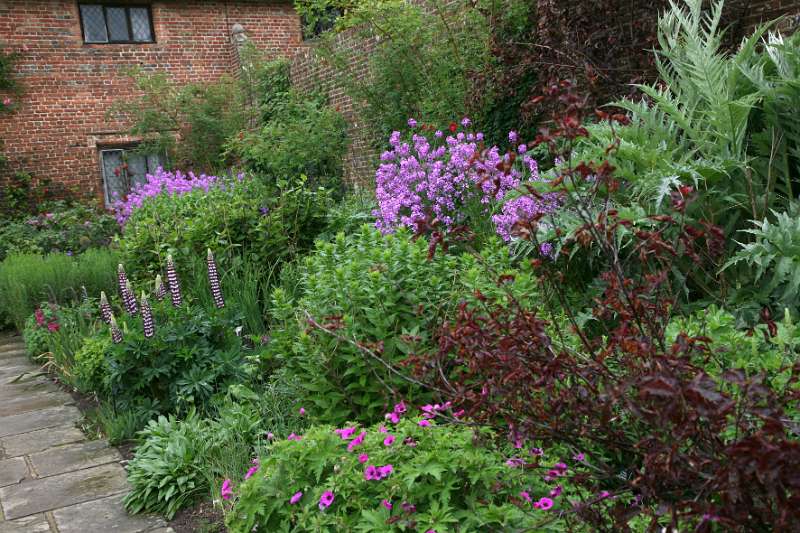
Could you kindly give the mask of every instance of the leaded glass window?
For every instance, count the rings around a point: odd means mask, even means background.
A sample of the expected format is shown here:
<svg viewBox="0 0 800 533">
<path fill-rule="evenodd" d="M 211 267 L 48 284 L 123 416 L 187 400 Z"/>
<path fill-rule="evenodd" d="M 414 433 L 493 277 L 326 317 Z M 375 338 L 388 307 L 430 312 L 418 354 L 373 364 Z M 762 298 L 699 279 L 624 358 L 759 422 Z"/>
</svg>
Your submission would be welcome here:
<svg viewBox="0 0 800 533">
<path fill-rule="evenodd" d="M 84 39 L 85 43 L 141 43 L 154 42 L 154 37 L 150 6 L 127 6 L 100 4 L 79 4 L 80 13 Z"/>
<path fill-rule="evenodd" d="M 158 154 L 145 154 L 125 149 L 104 149 L 100 151 L 106 203 L 110 205 L 117 200 L 123 200 L 137 184 L 145 183 L 147 174 L 154 174 L 158 167 L 164 165 L 164 159 Z"/>
</svg>

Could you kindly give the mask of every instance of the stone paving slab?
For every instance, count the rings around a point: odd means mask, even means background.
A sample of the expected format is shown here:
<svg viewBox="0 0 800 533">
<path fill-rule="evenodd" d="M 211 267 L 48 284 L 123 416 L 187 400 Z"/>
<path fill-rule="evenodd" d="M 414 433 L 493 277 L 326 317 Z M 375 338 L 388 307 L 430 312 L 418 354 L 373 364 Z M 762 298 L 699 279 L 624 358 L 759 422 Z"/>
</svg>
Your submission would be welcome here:
<svg viewBox="0 0 800 533">
<path fill-rule="evenodd" d="M 0 460 L 0 487 L 16 484 L 20 482 L 29 476 L 28 468 L 24 458 L 20 457 L 15 458 Z"/>
<path fill-rule="evenodd" d="M 114 462 L 120 463 L 121 457 L 118 451 L 103 440 L 87 441 L 46 450 L 29 456 L 32 465 L 37 475 L 41 478 Z"/>
<path fill-rule="evenodd" d="M 82 417 L 80 412 L 75 406 L 62 406 L 60 407 L 50 408 L 23 414 L 0 417 L 0 438 L 4 437 L 62 425 L 72 422 L 76 422 Z"/>
<path fill-rule="evenodd" d="M 0 533 L 50 533 L 51 529 L 46 517 L 42 514 L 39 514 L 15 520 L 5 521 L 0 520 Z M 84 533 L 96 533 L 88 531 Z"/>
<path fill-rule="evenodd" d="M 140 533 L 159 528 L 163 530 L 164 522 L 157 517 L 140 515 L 132 516 L 127 514 L 122 503 L 123 494 L 113 496 L 71 506 L 56 510 L 53 514 L 59 533 L 83 533 L 92 532 L 125 533 Z"/>
<path fill-rule="evenodd" d="M 17 485 L 0 488 L 0 501 L 7 519 L 13 519 L 80 503 L 124 492 L 128 487 L 124 470 L 119 464 L 108 464 L 87 469 L 39 479 L 27 480 Z"/>
<path fill-rule="evenodd" d="M 38 395 L 50 392 L 54 392 L 60 390 L 55 385 L 44 377 L 40 376 L 41 377 L 23 379 L 13 383 L 0 382 L 0 401 L 8 401 L 23 397 Z"/>
<path fill-rule="evenodd" d="M 51 392 L 41 393 L 37 395 L 24 396 L 9 400 L 0 403 L 0 417 L 10 416 L 16 414 L 20 414 L 52 407 L 56 407 L 73 403 L 70 395 L 54 390 Z"/>
<path fill-rule="evenodd" d="M 0 451 L 4 452 L 6 457 L 13 457 L 40 452 L 47 449 L 83 441 L 86 437 L 81 430 L 74 426 L 59 426 L 12 436 L 0 438 Z"/>
</svg>

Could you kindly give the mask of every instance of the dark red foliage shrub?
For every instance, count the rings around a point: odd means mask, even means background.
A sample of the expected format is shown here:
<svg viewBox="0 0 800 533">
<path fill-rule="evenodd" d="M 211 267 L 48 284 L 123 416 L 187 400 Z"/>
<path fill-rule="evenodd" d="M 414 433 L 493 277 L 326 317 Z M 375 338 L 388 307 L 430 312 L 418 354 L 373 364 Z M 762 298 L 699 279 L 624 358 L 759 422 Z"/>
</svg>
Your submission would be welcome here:
<svg viewBox="0 0 800 533">
<path fill-rule="evenodd" d="M 667 524 L 680 530 L 711 531 L 714 526 L 726 531 L 800 531 L 800 442 L 787 412 L 800 398 L 800 363 L 791 368 L 788 385 L 776 391 L 763 375 L 749 376 L 735 368 L 713 377 L 703 367 L 715 348 L 708 338 L 682 335 L 668 339 L 665 329 L 680 303 L 677 297 L 691 270 L 717 270 L 724 236 L 718 227 L 686 217 L 686 207 L 697 198 L 688 186 L 673 192 L 671 213 L 636 222 L 620 217 L 611 201 L 619 183 L 609 163 L 582 162 L 568 165 L 551 185 L 565 196 L 564 209 L 571 209 L 584 223 L 564 239 L 560 247 L 594 247 L 604 256 L 603 291 L 591 304 L 594 327 L 581 327 L 564 294 L 561 264 L 555 260 L 535 259 L 543 301 L 540 309 L 530 309 L 511 296 L 495 300 L 476 293 L 478 304 L 461 304 L 456 317 L 441 330 L 438 354 L 414 360 L 416 373 L 447 392 L 455 407 L 465 409 L 470 420 L 507 429 L 513 438 L 567 443 L 577 451 L 591 450 L 594 476 L 573 479 L 599 496 L 576 507 L 575 512 L 596 530 L 627 531 L 627 520 L 638 514 L 650 515 L 652 532 Z M 570 83 L 555 83 L 547 92 L 564 110 L 539 137 L 568 162 L 572 141 L 584 134 L 585 100 L 575 96 Z M 520 223 L 519 234 L 533 239 L 540 219 Z M 619 236 L 624 229 L 631 241 L 623 248 Z"/>
</svg>

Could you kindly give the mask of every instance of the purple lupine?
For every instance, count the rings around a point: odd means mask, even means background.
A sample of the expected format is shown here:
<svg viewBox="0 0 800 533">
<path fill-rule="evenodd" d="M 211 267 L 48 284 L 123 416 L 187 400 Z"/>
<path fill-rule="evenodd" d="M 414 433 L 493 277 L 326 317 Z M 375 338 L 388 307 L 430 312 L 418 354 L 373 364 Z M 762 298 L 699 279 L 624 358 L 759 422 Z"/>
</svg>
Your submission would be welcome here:
<svg viewBox="0 0 800 533">
<path fill-rule="evenodd" d="M 165 285 L 162 280 L 161 275 L 157 275 L 155 282 L 156 288 L 155 296 L 158 301 L 162 301 L 165 296 L 167 292 L 167 289 Z"/>
<path fill-rule="evenodd" d="M 112 314 L 110 321 L 110 327 L 112 339 L 113 343 L 118 344 L 122 342 L 123 338 L 122 332 L 119 328 L 115 318 Z"/>
<path fill-rule="evenodd" d="M 170 253 L 167 258 L 167 279 L 171 295 L 172 301 L 174 307 L 180 307 L 182 303 L 182 299 L 179 280 L 175 268 L 173 259 Z"/>
<path fill-rule="evenodd" d="M 127 278 L 124 269 L 123 265 L 120 263 L 118 266 L 118 288 L 120 296 L 124 301 L 126 289 Z"/>
<path fill-rule="evenodd" d="M 154 333 L 154 323 L 151 308 L 145 292 L 143 292 L 141 298 L 141 314 L 143 322 L 143 327 L 144 335 L 147 339 L 153 337 Z"/>
<path fill-rule="evenodd" d="M 124 300 L 125 307 L 129 314 L 133 316 L 138 315 L 138 305 L 136 301 L 135 293 L 129 280 L 127 280 L 125 288 L 126 288 Z"/>
<path fill-rule="evenodd" d="M 100 301 L 100 312 L 102 320 L 107 324 L 110 324 L 113 314 L 112 309 L 107 299 L 105 292 L 101 290 Z"/>
<path fill-rule="evenodd" d="M 212 252 L 209 247 L 207 254 L 207 261 L 208 277 L 213 298 L 216 308 L 223 308 L 225 304 L 222 293 L 216 263 Z"/>
</svg>

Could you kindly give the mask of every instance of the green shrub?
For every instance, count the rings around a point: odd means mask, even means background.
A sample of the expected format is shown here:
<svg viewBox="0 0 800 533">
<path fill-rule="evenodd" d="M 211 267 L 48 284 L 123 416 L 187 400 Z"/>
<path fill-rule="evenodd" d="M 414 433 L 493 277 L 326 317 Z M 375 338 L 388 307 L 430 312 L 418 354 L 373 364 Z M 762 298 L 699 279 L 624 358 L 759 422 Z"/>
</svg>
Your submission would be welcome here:
<svg viewBox="0 0 800 533">
<path fill-rule="evenodd" d="M 10 254 L 36 253 L 43 254 L 62 252 L 72 254 L 78 254 L 86 251 L 91 247 L 107 246 L 118 229 L 114 217 L 91 206 L 78 204 L 70 206 L 61 201 L 46 205 L 46 210 L 37 215 L 28 217 L 21 220 L 0 219 L 0 261 Z"/>
<path fill-rule="evenodd" d="M 206 452 L 213 442 L 208 438 L 207 422 L 191 412 L 184 420 L 179 421 L 172 417 L 161 416 L 156 420 L 151 420 L 139 435 L 144 443 L 136 449 L 135 456 L 128 466 L 128 480 L 132 489 L 123 500 L 130 513 L 149 512 L 163 514 L 170 520 L 179 509 L 197 500 L 206 490 L 204 473 Z"/>
<path fill-rule="evenodd" d="M 79 350 L 75 353 L 73 370 L 74 380 L 77 388 L 82 391 L 99 393 L 101 394 L 106 392 L 104 381 L 105 376 L 109 373 L 107 355 L 111 350 L 111 338 L 106 335 L 91 337 L 87 337 Z"/>
<path fill-rule="evenodd" d="M 119 246 L 126 269 L 132 278 L 153 278 L 164 269 L 167 253 L 172 253 L 177 265 L 190 265 L 199 258 L 205 258 L 207 248 L 213 249 L 221 264 L 234 267 L 237 257 L 250 263 L 268 268 L 287 261 L 311 247 L 316 236 L 326 226 L 326 215 L 330 202 L 330 193 L 323 189 L 312 190 L 305 187 L 303 182 L 281 182 L 277 189 L 250 179 L 246 179 L 236 184 L 206 191 L 198 190 L 179 196 L 159 195 L 148 199 L 128 219 Z"/>
<path fill-rule="evenodd" d="M 6 313 L 11 323 L 20 331 L 24 328 L 25 322 L 42 301 L 61 304 L 78 301 L 81 297 L 84 286 L 88 294 L 98 294 L 102 291 L 111 292 L 116 284 L 116 268 L 118 257 L 115 251 L 104 249 L 92 249 L 79 256 L 69 256 L 65 254 L 53 254 L 42 256 L 30 254 L 12 255 L 0 264 L 0 309 Z"/>
<path fill-rule="evenodd" d="M 57 323 L 57 317 L 53 309 L 48 306 L 42 306 L 37 312 L 29 317 L 25 322 L 24 328 L 22 332 L 28 356 L 36 361 L 43 354 L 49 351 L 51 332 L 48 328 L 48 323 Z"/>
<path fill-rule="evenodd" d="M 494 269 L 499 276 L 510 271 L 517 275 L 514 286 L 519 295 L 532 298 L 536 291 L 529 274 L 512 269 L 507 250 L 496 241 L 486 252 L 486 265 L 467 254 L 460 256 L 440 254 L 428 259 L 429 244 L 423 239 L 414 240 L 406 230 L 383 237 L 377 230 L 365 226 L 356 234 L 347 237 L 340 233 L 331 243 L 319 243 L 314 254 L 308 257 L 297 281 L 299 296 L 295 299 L 281 287 L 273 292 L 274 323 L 267 351 L 261 361 L 264 366 L 282 365 L 281 373 L 289 382 L 296 383 L 307 406 L 314 406 L 324 420 L 336 423 L 351 419 L 374 421 L 399 397 L 425 398 L 425 394 L 409 381 L 401 377 L 396 365 L 408 357 L 434 349 L 432 335 L 446 313 L 460 299 L 478 289 L 490 292 L 505 290 L 486 280 L 485 268 Z"/>
<path fill-rule="evenodd" d="M 125 408 L 132 408 L 144 401 L 153 403 L 159 412 L 186 411 L 193 408 L 204 411 L 213 395 L 226 389 L 228 385 L 241 381 L 244 376 L 244 356 L 241 338 L 236 336 L 234 329 L 238 321 L 223 310 L 206 311 L 202 307 L 185 303 L 177 309 L 167 300 L 153 303 L 153 314 L 155 325 L 155 335 L 149 339 L 144 336 L 140 317 L 123 316 L 118 319 L 123 333 L 123 342 L 111 345 L 106 357 L 108 372 L 104 380 L 104 386 L 115 405 Z M 107 330 L 102 335 L 110 335 Z"/>
<path fill-rule="evenodd" d="M 226 519 L 226 524 L 232 533 L 280 531 L 334 532 L 339 531 L 563 531 L 559 523 L 558 510 L 570 511 L 569 496 L 574 495 L 569 484 L 562 483 L 561 496 L 550 496 L 558 481 L 547 484 L 538 468 L 512 468 L 506 462 L 512 455 L 528 454 L 528 450 L 495 450 L 489 444 L 493 436 L 490 430 L 433 424 L 421 428 L 416 420 L 406 419 L 384 433 L 375 426 L 367 428 L 363 443 L 348 453 L 348 443 L 337 435 L 332 426 L 314 426 L 299 441 L 281 440 L 271 446 L 267 455 L 261 457 L 259 471 L 248 479 L 233 485 L 233 506 Z M 392 472 L 380 480 L 365 480 L 366 468 L 392 465 Z M 550 450 L 544 456 L 527 459 L 543 468 L 552 467 L 560 458 Z M 544 496 L 555 504 L 551 511 L 537 511 L 525 499 L 526 495 L 536 503 Z M 321 510 L 319 503 L 324 491 L 331 491 L 335 499 L 327 509 Z M 396 438 L 388 447 L 384 442 L 389 435 Z M 369 457 L 362 465 L 358 457 L 361 453 Z M 289 502 L 293 495 L 300 495 L 295 503 Z"/>
<path fill-rule="evenodd" d="M 259 131 L 239 135 L 230 139 L 227 149 L 239 158 L 246 168 L 266 178 L 270 183 L 301 175 L 307 176 L 312 185 L 321 185 L 337 191 L 340 187 L 343 170 L 343 159 L 346 148 L 346 124 L 341 114 L 328 106 L 322 98 L 289 91 L 283 100 L 270 102 L 269 117 Z"/>
</svg>

